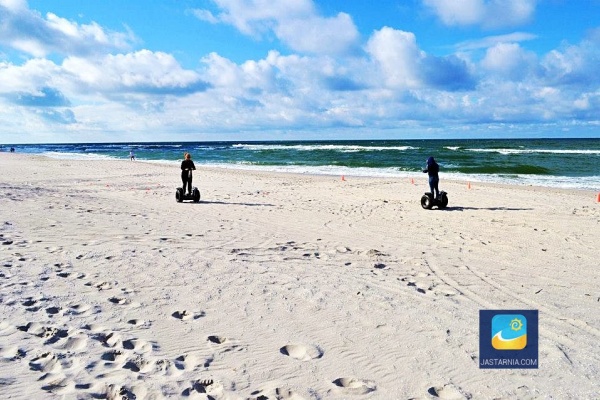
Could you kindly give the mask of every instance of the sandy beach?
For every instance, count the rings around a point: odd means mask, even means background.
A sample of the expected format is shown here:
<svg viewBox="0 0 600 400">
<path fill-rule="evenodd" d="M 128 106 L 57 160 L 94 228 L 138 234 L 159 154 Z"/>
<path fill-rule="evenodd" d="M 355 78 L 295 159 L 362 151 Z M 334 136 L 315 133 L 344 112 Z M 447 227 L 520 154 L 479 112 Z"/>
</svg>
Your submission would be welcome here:
<svg viewBox="0 0 600 400">
<path fill-rule="evenodd" d="M 422 210 L 418 199 L 428 189 L 426 176 L 416 180 L 294 175 L 199 167 L 193 178 L 202 195 L 201 203 L 175 202 L 175 188 L 180 185 L 178 166 L 136 161 L 90 161 L 60 160 L 31 155 L 0 153 L 0 398 L 66 398 L 333 399 L 597 399 L 600 395 L 600 276 L 599 267 L 600 203 L 596 203 L 596 193 L 535 187 L 471 184 L 441 180 L 441 188 L 450 194 L 447 210 Z M 539 369 L 479 369 L 479 310 L 521 309 L 539 311 Z"/>
</svg>

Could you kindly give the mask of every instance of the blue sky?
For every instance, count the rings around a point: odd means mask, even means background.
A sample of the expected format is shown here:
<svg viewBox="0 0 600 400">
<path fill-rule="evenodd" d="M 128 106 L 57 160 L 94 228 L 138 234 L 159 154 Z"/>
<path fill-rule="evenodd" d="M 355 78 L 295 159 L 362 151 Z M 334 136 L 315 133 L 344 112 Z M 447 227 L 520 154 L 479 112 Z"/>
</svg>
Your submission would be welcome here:
<svg viewBox="0 0 600 400">
<path fill-rule="evenodd" d="M 70 0 L 0 0 L 0 143 L 300 139 L 546 137 L 600 137 L 600 0 L 380 0 L 372 2 L 361 0 L 114 0 L 92 1 Z"/>
</svg>

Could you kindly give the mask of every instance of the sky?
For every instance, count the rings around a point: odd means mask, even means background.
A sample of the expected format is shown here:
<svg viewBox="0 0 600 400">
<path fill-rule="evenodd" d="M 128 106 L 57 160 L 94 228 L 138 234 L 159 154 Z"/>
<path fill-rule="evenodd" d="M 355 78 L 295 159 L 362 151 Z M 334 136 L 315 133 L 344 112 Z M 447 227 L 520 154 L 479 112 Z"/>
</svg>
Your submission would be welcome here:
<svg viewBox="0 0 600 400">
<path fill-rule="evenodd" d="M 0 143 L 59 143 L 248 140 L 471 138 L 600 137 L 600 0 L 111 0 L 0 0 Z"/>
</svg>

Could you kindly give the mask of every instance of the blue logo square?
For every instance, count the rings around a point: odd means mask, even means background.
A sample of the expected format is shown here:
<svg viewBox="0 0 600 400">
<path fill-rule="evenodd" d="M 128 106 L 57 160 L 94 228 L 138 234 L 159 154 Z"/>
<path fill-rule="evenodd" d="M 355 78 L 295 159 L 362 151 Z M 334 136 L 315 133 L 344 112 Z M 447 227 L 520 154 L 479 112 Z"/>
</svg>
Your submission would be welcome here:
<svg viewBox="0 0 600 400">
<path fill-rule="evenodd" d="M 480 349 L 479 368 L 517 368 L 538 369 L 538 310 L 480 310 Z"/>
</svg>

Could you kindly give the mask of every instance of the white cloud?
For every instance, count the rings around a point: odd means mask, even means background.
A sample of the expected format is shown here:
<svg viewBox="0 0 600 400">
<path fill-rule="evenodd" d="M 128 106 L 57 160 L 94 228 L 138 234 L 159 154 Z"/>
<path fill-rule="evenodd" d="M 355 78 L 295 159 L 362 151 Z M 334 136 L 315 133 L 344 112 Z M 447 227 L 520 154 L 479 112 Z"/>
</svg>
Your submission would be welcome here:
<svg viewBox="0 0 600 400">
<path fill-rule="evenodd" d="M 76 90 L 79 84 L 86 90 L 93 90 L 101 93 L 130 92 L 140 92 L 150 94 L 185 94 L 206 88 L 206 83 L 201 80 L 197 72 L 183 69 L 172 55 L 161 52 L 152 52 L 148 50 L 141 50 L 134 53 L 112 55 L 108 55 L 101 59 L 92 60 L 78 57 L 70 57 L 64 60 L 62 67 L 63 72 L 72 78 L 72 90 Z"/>
<path fill-rule="evenodd" d="M 26 53 L 35 57 L 44 57 L 52 53 L 63 55 L 82 55 L 99 54 L 111 50 L 126 50 L 135 39 L 134 35 L 130 32 L 113 32 L 107 31 L 94 22 L 87 24 L 79 24 L 59 17 L 49 12 L 45 18 L 38 13 L 27 8 L 25 2 L 3 0 L 0 4 L 0 16 L 2 20 L 0 27 L 0 43 Z"/>
<path fill-rule="evenodd" d="M 334 18 L 313 17 L 301 19 L 292 19 L 279 22 L 275 29 L 277 36 L 294 50 L 302 52 L 321 54 L 342 54 L 353 48 L 357 43 L 359 35 L 350 15 L 344 13 L 340 13 Z"/>
<path fill-rule="evenodd" d="M 445 24 L 451 26 L 478 25 L 488 28 L 495 28 L 520 25 L 530 20 L 534 13 L 538 0 L 423 0 L 423 3 L 433 11 L 440 19 Z"/>
<path fill-rule="evenodd" d="M 502 35 L 490 36 L 479 39 L 466 41 L 459 43 L 455 46 L 458 51 L 467 51 L 490 48 L 503 43 L 518 43 L 533 40 L 537 38 L 537 35 L 524 32 L 513 32 L 513 33 Z"/>
<path fill-rule="evenodd" d="M 5 8 L 13 11 L 22 10 L 27 8 L 27 1 L 25 0 L 0 0 L 0 7 L 5 7 Z"/>
<path fill-rule="evenodd" d="M 486 48 L 486 55 L 480 62 L 469 60 L 470 53 L 439 56 L 428 54 L 420 48 L 414 33 L 386 27 L 374 31 L 365 44 L 363 53 L 356 52 L 350 57 L 334 56 L 357 44 L 358 34 L 350 16 L 342 13 L 330 18 L 318 15 L 311 1 L 255 1 L 218 0 L 222 12 L 196 13 L 208 21 L 227 21 L 247 33 L 276 35 L 298 53 L 285 55 L 272 50 L 263 58 L 236 62 L 215 52 L 204 56 L 198 69 L 185 69 L 171 53 L 147 50 L 114 52 L 114 48 L 128 44 L 95 23 L 80 25 L 52 14 L 42 17 L 26 9 L 26 3 L 13 1 L 8 14 L 7 0 L 0 0 L 5 14 L 13 16 L 2 29 L 13 36 L 1 36 L 0 41 L 42 56 L 58 49 L 65 55 L 60 61 L 51 61 L 41 56 L 18 64 L 0 61 L 0 132 L 5 138 L 9 131 L 89 133 L 89 140 L 115 140 L 114 132 L 128 132 L 121 140 L 154 140 L 145 132 L 165 132 L 165 140 L 173 140 L 179 132 L 273 132 L 350 127 L 373 130 L 389 128 L 468 125 L 538 121 L 540 117 L 582 121 L 597 121 L 600 114 L 599 76 L 596 71 L 600 60 L 597 31 L 579 45 L 565 45 L 539 58 L 519 44 L 535 37 L 530 34 L 519 32 L 459 44 L 459 51 Z M 18 20 L 29 23 L 27 31 L 52 33 L 52 40 L 18 30 L 11 23 Z M 78 46 L 88 42 L 99 51 L 89 53 L 78 50 Z M 473 10 L 492 3 L 473 0 Z"/>
<path fill-rule="evenodd" d="M 0 94 L 17 93 L 21 92 L 34 94 L 39 92 L 40 88 L 51 85 L 56 76 L 60 74 L 60 68 L 50 61 L 43 59 L 34 59 L 26 61 L 21 67 L 10 63 L 0 63 Z"/>
<path fill-rule="evenodd" d="M 380 68 L 386 85 L 392 88 L 401 89 L 418 87 L 420 83 L 418 72 L 418 67 L 425 54 L 418 48 L 414 34 L 407 32 L 397 30 L 387 27 L 385 27 L 380 30 L 375 32 L 369 40 L 366 46 L 367 51 Z"/>
<path fill-rule="evenodd" d="M 267 34 L 274 34 L 277 38 L 294 51 L 318 54 L 342 54 L 346 52 L 353 51 L 359 38 L 359 33 L 350 16 L 345 13 L 340 13 L 333 17 L 324 17 L 317 14 L 313 2 L 309 0 L 214 0 L 220 11 L 216 14 L 208 10 L 195 10 L 191 11 L 200 19 L 212 23 L 219 21 L 232 25 L 244 34 L 257 37 Z"/>
<path fill-rule="evenodd" d="M 597 72 L 600 61 L 600 41 L 597 42 L 588 40 L 584 40 L 580 45 L 570 45 L 563 48 L 550 51 L 542 60 L 541 65 L 545 72 L 545 78 L 556 85 L 570 85 L 579 86 L 589 90 L 600 83 L 600 77 Z"/>
<path fill-rule="evenodd" d="M 501 75 L 505 78 L 516 79 L 524 79 L 532 72 L 538 59 L 534 53 L 526 51 L 517 44 L 513 43 L 500 43 L 488 49 L 484 58 L 481 62 L 482 67 L 493 73 Z"/>
<path fill-rule="evenodd" d="M 212 12 L 208 10 L 199 9 L 195 9 L 190 12 L 197 18 L 203 21 L 208 22 L 212 24 L 216 24 L 220 21 L 219 20 Z"/>
</svg>

